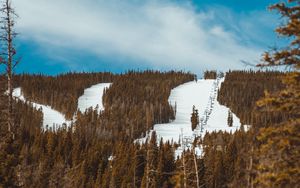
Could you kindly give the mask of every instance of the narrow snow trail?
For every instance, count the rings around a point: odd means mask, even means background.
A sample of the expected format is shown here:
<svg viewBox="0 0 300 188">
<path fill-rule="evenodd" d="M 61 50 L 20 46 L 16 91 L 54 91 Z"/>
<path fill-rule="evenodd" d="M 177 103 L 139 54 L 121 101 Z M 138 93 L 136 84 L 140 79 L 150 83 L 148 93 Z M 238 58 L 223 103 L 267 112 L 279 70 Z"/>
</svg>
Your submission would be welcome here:
<svg viewBox="0 0 300 188">
<path fill-rule="evenodd" d="M 184 139 L 188 139 L 191 143 L 196 135 L 203 137 L 207 132 L 219 131 L 220 130 L 229 132 L 237 130 L 240 126 L 240 120 L 233 113 L 233 126 L 229 128 L 227 124 L 228 110 L 229 110 L 226 106 L 220 105 L 217 100 L 217 96 L 214 92 L 220 85 L 224 79 L 221 80 L 217 86 L 217 80 L 207 80 L 201 79 L 196 82 L 194 81 L 183 84 L 179 86 L 172 90 L 170 95 L 169 100 L 172 106 L 177 106 L 177 111 L 175 121 L 165 124 L 160 124 L 154 125 L 154 129 L 149 132 L 151 133 L 154 130 L 156 132 L 158 139 L 163 138 L 164 141 L 173 141 L 178 143 Z M 193 132 L 191 126 L 191 115 L 193 106 L 194 104 L 199 113 L 199 118 L 203 117 L 208 111 L 212 112 L 207 116 L 207 122 L 203 126 L 203 130 L 201 133 L 200 124 Z M 147 136 L 138 140 L 139 141 L 144 142 Z M 180 154 L 180 150 L 176 152 Z M 197 150 L 200 148 L 196 148 Z M 197 152 L 200 153 L 201 151 Z"/>
<path fill-rule="evenodd" d="M 97 105 L 98 107 L 98 112 L 104 110 L 104 105 L 103 107 L 102 99 L 103 93 L 105 88 L 109 88 L 111 84 L 112 83 L 102 83 L 91 86 L 91 87 L 84 90 L 84 94 L 78 99 L 78 107 L 79 111 L 84 112 L 89 108 L 92 107 L 92 108 L 96 108 Z"/>
<path fill-rule="evenodd" d="M 178 142 L 182 133 L 185 136 L 193 136 L 193 132 L 191 126 L 191 119 L 190 121 L 192 110 L 194 104 L 197 110 L 201 113 L 205 111 L 206 104 L 210 95 L 210 91 L 213 84 L 214 80 L 200 80 L 196 82 L 195 81 L 189 82 L 179 86 L 172 90 L 169 99 L 170 104 L 174 107 L 176 103 L 176 117 L 174 121 L 170 123 L 166 124 L 160 124 L 154 125 L 154 129 L 157 134 L 159 139 L 162 137 L 164 141 L 171 141 Z"/>
<path fill-rule="evenodd" d="M 71 123 L 71 121 L 67 121 L 64 116 L 64 115 L 57 111 L 52 109 L 50 106 L 48 106 L 32 102 L 31 103 L 35 109 L 39 109 L 41 108 L 43 112 L 43 128 L 45 129 L 46 127 L 55 129 L 63 125 L 63 124 L 70 125 Z M 15 88 L 13 92 L 13 96 L 18 99 L 24 102 L 26 101 L 22 93 L 21 88 Z"/>
<path fill-rule="evenodd" d="M 233 125 L 232 127 L 228 127 L 227 124 L 228 112 L 229 108 L 225 106 L 220 104 L 217 100 L 215 100 L 213 109 L 211 114 L 208 120 L 207 124 L 204 128 L 206 131 L 211 132 L 220 130 L 230 132 L 230 131 L 233 132 L 240 128 L 241 125 L 240 120 L 234 113 L 232 113 L 233 117 Z M 219 86 L 220 89 L 221 84 L 224 80 L 224 78 L 220 81 Z"/>
</svg>

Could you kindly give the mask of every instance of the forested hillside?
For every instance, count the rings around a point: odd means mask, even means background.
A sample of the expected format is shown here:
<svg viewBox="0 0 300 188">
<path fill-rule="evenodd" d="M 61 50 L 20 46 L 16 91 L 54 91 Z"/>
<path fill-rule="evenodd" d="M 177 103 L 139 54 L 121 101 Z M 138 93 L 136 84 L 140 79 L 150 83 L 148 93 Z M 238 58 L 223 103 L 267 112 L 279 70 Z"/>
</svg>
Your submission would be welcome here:
<svg viewBox="0 0 300 188">
<path fill-rule="evenodd" d="M 146 72 L 130 72 L 114 80 L 112 90 L 108 90 L 105 95 L 105 103 L 107 110 L 100 114 L 91 110 L 84 114 L 78 113 L 77 120 L 72 127 L 67 129 L 61 128 L 55 132 L 47 131 L 44 132 L 40 129 L 41 121 L 37 121 L 26 124 L 26 126 L 19 124 L 18 134 L 17 138 L 21 139 L 21 135 L 27 135 L 25 140 L 20 140 L 14 142 L 19 149 L 11 151 L 2 150 L 3 157 L 11 152 L 15 159 L 13 169 L 8 160 L 2 160 L 1 167 L 3 174 L 2 186 L 17 185 L 43 187 L 61 185 L 88 186 L 96 183 L 96 178 L 102 185 L 102 181 L 107 180 L 104 176 L 107 170 L 109 170 L 108 160 L 110 156 L 119 151 L 118 146 L 127 143 L 126 147 L 133 146 L 133 140 L 148 129 L 155 122 L 166 122 L 175 117 L 174 113 L 167 101 L 171 89 L 180 84 L 194 79 L 194 75 L 180 72 L 170 72 L 164 73 L 148 71 Z M 72 74 L 67 75 L 63 75 L 64 81 L 55 83 L 55 79 L 51 77 L 35 76 L 23 76 L 26 78 L 19 84 L 24 88 L 26 88 L 34 94 L 33 88 L 37 88 L 42 87 L 41 92 L 48 90 L 51 94 L 43 96 L 45 101 L 52 101 L 47 97 L 53 97 L 52 93 L 56 93 L 46 89 L 49 83 L 51 88 L 58 84 L 62 91 L 52 88 L 56 91 L 62 93 L 68 93 L 67 88 L 71 88 L 68 83 L 72 86 L 75 84 L 69 81 L 75 81 L 76 76 Z M 32 117 L 24 113 L 25 117 L 15 116 L 17 123 L 24 118 Z M 7 178 L 6 171 L 12 171 L 12 177 Z M 145 115 L 146 111 L 153 114 L 152 119 Z M 148 88 L 147 93 L 144 93 L 143 87 Z M 32 82 L 36 86 L 25 85 Z M 76 176 L 81 172 L 83 176 Z M 81 81 L 81 83 L 85 83 L 89 81 Z M 1 104 L 5 104 L 4 99 Z M 66 107 L 70 104 L 66 102 Z M 11 142 L 9 138 L 7 142 Z M 82 170 L 86 168 L 90 170 Z"/>
<path fill-rule="evenodd" d="M 109 73 L 69 73 L 64 75 L 54 76 L 32 75 L 21 75 L 16 77 L 15 86 L 21 87 L 24 95 L 26 99 L 42 104 L 52 106 L 56 110 L 64 114 L 67 119 L 71 119 L 77 110 L 78 103 L 78 98 L 83 94 L 84 90 L 92 85 L 99 83 L 108 83 L 112 82 L 114 78 L 113 74 Z"/>
<path fill-rule="evenodd" d="M 300 0 L 286 0 L 270 5 L 269 9 L 277 11 L 279 16 L 265 14 L 263 10 L 269 3 L 259 1 L 248 4 L 243 1 L 232 3 L 226 1 L 202 2 L 161 1 L 138 3 L 128 0 L 121 3 L 65 1 L 26 1 L 2 0 L 0 13 L 0 188 L 22 187 L 27 188 L 97 188 L 255 188 L 300 188 Z M 276 33 L 286 40 L 276 43 L 284 46 L 276 46 L 263 53 L 257 65 L 252 64 L 258 57 L 258 49 L 264 49 L 274 36 L 268 31 L 275 23 Z M 132 68 L 154 67 L 158 69 L 203 71 L 198 69 L 210 67 L 216 70 L 206 70 L 200 80 L 194 73 L 179 71 L 123 71 Z M 252 67 L 279 67 L 284 72 L 272 71 L 231 71 L 224 73 L 216 71 L 239 68 L 239 63 Z M 55 74 L 72 69 L 76 71 L 89 70 L 107 70 L 124 73 L 116 74 L 110 72 L 96 73 L 67 73 L 56 76 L 21 74 L 17 72 L 42 72 L 46 74 Z M 248 19 L 255 14 L 259 19 Z M 20 52 L 26 57 L 21 62 Z M 17 27 L 19 13 L 21 25 Z M 137 60 L 142 60 L 137 67 Z M 19 40 L 19 33 L 23 33 Z"/>
<path fill-rule="evenodd" d="M 250 184 L 256 172 L 254 166 L 256 162 L 252 150 L 256 149 L 253 144 L 253 134 L 259 128 L 254 125 L 248 133 L 242 129 L 234 133 L 215 132 L 208 134 L 203 138 L 197 138 L 193 145 L 201 147 L 204 151 L 201 158 L 197 157 L 193 151 L 189 150 L 183 152 L 180 158 L 174 159 L 176 145 L 168 142 L 164 143 L 156 140 L 155 131 L 150 141 L 142 145 L 135 143 L 134 139 L 140 136 L 152 127 L 154 123 L 167 122 L 174 117 L 174 111 L 167 102 L 171 89 L 183 83 L 194 79 L 194 75 L 180 72 L 168 72 L 164 73 L 149 71 L 144 72 L 131 72 L 115 77 L 112 86 L 105 93 L 104 99 L 105 111 L 99 114 L 95 111 L 90 110 L 83 114 L 78 112 L 76 121 L 70 128 L 61 128 L 54 132 L 41 130 L 41 113 L 21 103 L 16 104 L 18 112 L 15 116 L 18 131 L 17 140 L 13 141 L 9 138 L 1 141 L 0 166 L 0 185 L 6 187 L 12 186 L 31 187 L 197 187 L 197 183 L 203 187 L 245 187 Z M 276 79 L 284 73 L 266 72 L 229 72 L 220 91 L 226 93 L 226 97 L 220 100 L 234 109 L 238 106 L 230 96 L 235 96 L 235 87 L 239 88 L 240 96 L 246 96 L 241 101 L 248 101 L 250 105 L 246 105 L 243 111 L 248 110 L 249 115 L 258 110 L 252 101 L 264 96 L 264 90 L 270 89 L 268 85 L 272 85 L 272 92 L 284 86 Z M 6 131 L 4 123 L 1 132 L 4 139 Z M 255 82 L 256 80 L 269 77 L 262 82 Z M 1 112 L 1 118 L 5 120 L 5 115 Z M 255 92 L 260 88 L 260 96 Z M 252 119 L 245 114 L 244 119 Z M 1 105 L 6 104 L 2 99 Z"/>
<path fill-rule="evenodd" d="M 242 123 L 246 125 L 263 124 L 278 122 L 278 119 L 283 118 L 287 119 L 289 117 L 288 113 L 281 112 L 274 114 L 268 113 L 264 114 L 264 112 L 254 111 L 257 107 L 256 102 L 263 97 L 264 97 L 265 93 L 271 93 L 283 89 L 284 85 L 281 80 L 285 73 L 269 71 L 268 72 L 258 71 L 231 71 L 226 74 L 225 81 L 223 82 L 218 95 L 218 101 L 222 104 L 229 107 L 240 119 Z"/>
</svg>

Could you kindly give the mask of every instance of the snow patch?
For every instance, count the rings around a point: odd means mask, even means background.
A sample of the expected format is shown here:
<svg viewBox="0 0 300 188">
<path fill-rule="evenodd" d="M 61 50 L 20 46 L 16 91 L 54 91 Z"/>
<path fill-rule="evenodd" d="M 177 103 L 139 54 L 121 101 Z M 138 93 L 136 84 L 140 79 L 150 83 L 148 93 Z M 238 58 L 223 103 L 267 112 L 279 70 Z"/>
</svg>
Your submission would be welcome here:
<svg viewBox="0 0 300 188">
<path fill-rule="evenodd" d="M 104 110 L 103 104 L 102 102 L 102 98 L 104 90 L 105 89 L 110 87 L 111 83 L 102 83 L 91 86 L 91 87 L 84 90 L 84 94 L 78 98 L 78 107 L 79 111 L 84 112 L 88 109 L 92 107 L 94 110 L 98 105 L 98 112 Z"/>
</svg>

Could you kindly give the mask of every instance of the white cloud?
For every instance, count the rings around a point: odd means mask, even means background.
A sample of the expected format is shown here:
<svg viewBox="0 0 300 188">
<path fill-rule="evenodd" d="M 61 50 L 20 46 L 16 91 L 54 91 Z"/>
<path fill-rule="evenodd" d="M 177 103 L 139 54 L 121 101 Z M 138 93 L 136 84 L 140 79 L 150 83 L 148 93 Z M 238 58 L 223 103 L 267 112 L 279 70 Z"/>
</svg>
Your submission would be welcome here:
<svg viewBox="0 0 300 188">
<path fill-rule="evenodd" d="M 242 68 L 241 60 L 253 61 L 259 59 L 261 51 L 257 48 L 252 47 L 248 47 L 242 44 L 234 33 L 227 30 L 220 24 L 208 23 L 215 18 L 211 12 L 196 12 L 191 5 L 179 5 L 174 3 L 163 1 L 150 1 L 146 3 L 140 3 L 137 1 L 116 1 L 86 0 L 82 1 L 78 0 L 21 0 L 13 2 L 20 17 L 18 21 L 18 30 L 22 33 L 21 37 L 25 40 L 33 40 L 41 44 L 43 48 L 54 48 L 58 50 L 65 48 L 87 51 L 92 53 L 100 57 L 111 56 L 120 57 L 127 57 L 156 68 L 163 67 L 167 67 L 177 69 L 194 70 L 199 69 L 227 69 Z"/>
</svg>

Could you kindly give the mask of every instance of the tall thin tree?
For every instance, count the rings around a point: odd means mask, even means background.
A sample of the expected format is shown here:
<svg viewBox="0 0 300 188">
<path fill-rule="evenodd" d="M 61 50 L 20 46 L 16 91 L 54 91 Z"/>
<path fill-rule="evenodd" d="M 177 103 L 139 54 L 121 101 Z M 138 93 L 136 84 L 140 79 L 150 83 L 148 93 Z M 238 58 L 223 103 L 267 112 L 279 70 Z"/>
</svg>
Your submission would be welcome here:
<svg viewBox="0 0 300 188">
<path fill-rule="evenodd" d="M 20 61 L 15 58 L 16 54 L 16 51 L 14 45 L 14 40 L 17 35 L 17 34 L 14 29 L 15 21 L 15 19 L 17 16 L 14 9 L 13 9 L 11 4 L 11 0 L 5 0 L 2 4 L 2 6 L 0 10 L 2 14 L 1 21 L 0 20 L 1 26 L 1 30 L 0 39 L 2 43 L 1 46 L 2 46 L 1 53 L 1 59 L 0 57 L 1 64 L 3 64 L 5 68 L 5 72 L 7 80 L 7 94 L 8 98 L 7 102 L 7 122 L 8 130 L 11 134 L 13 139 L 15 138 L 15 129 L 13 117 L 13 79 L 14 69 L 19 62 Z"/>
</svg>

